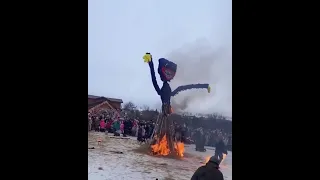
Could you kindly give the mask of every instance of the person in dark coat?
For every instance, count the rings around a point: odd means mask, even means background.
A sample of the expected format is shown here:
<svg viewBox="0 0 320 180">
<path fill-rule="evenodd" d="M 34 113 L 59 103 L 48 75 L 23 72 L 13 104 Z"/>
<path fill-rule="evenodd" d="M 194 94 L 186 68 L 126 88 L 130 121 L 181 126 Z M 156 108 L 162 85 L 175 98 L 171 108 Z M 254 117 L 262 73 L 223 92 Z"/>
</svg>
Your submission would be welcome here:
<svg viewBox="0 0 320 180">
<path fill-rule="evenodd" d="M 181 142 L 185 143 L 186 139 L 186 127 L 182 127 L 181 130 Z"/>
<path fill-rule="evenodd" d="M 222 139 L 221 137 L 215 147 L 215 157 L 216 157 L 221 160 L 223 159 L 223 154 L 227 154 L 226 155 L 228 154 L 226 145 L 224 143 Z"/>
<path fill-rule="evenodd" d="M 196 137 L 195 135 L 196 139 L 195 137 L 196 143 L 196 151 L 200 151 L 203 152 L 207 150 L 204 148 L 205 142 L 205 137 L 202 129 L 200 129 L 196 131 Z"/>
<path fill-rule="evenodd" d="M 223 174 L 222 173 L 219 169 L 219 165 L 221 161 L 214 156 L 212 156 L 208 162 L 207 162 L 205 166 L 202 166 L 197 169 L 193 175 L 191 179 L 192 180 L 224 180 Z"/>
<path fill-rule="evenodd" d="M 195 139 L 196 151 L 199 151 L 201 142 L 201 134 L 199 130 L 196 130 L 194 137 L 195 135 Z"/>
<path fill-rule="evenodd" d="M 125 120 L 124 123 L 124 134 L 128 135 L 131 133 L 129 132 L 131 127 L 130 126 L 130 121 L 129 120 Z"/>
<path fill-rule="evenodd" d="M 154 129 L 154 125 L 152 123 L 150 126 L 150 133 L 148 139 L 150 139 L 153 134 Z"/>
<path fill-rule="evenodd" d="M 145 130 L 145 137 L 143 138 L 148 139 L 150 132 L 150 126 L 148 125 L 146 125 Z"/>
<path fill-rule="evenodd" d="M 137 138 L 138 142 L 143 142 L 144 138 L 143 140 L 142 129 L 143 128 L 140 124 L 138 128 L 138 137 Z"/>
</svg>

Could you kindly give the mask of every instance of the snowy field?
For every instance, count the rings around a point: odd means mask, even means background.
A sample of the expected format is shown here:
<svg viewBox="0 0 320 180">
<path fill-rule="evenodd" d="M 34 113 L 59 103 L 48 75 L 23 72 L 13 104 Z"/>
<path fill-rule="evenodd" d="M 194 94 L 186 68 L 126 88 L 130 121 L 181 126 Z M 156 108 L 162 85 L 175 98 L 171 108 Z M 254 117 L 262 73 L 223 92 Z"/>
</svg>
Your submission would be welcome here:
<svg viewBox="0 0 320 180">
<path fill-rule="evenodd" d="M 130 137 L 130 139 L 117 139 L 109 137 L 103 133 L 93 132 L 88 133 L 88 147 L 95 147 L 95 149 L 88 149 L 88 179 L 91 180 L 154 180 L 158 178 L 158 180 L 189 180 L 197 168 L 203 165 L 203 161 L 208 157 L 214 154 L 214 147 L 206 147 L 207 151 L 205 152 L 197 152 L 194 145 L 185 145 L 185 157 L 181 159 L 182 160 L 160 157 L 155 157 L 144 153 L 140 153 L 135 151 L 140 146 L 134 137 Z M 232 152 L 229 152 L 227 157 L 221 166 L 221 170 L 224 175 L 225 180 L 232 180 Z M 101 145 L 98 145 L 97 140 L 100 137 L 102 141 Z M 118 151 L 123 152 L 121 155 Z"/>
</svg>

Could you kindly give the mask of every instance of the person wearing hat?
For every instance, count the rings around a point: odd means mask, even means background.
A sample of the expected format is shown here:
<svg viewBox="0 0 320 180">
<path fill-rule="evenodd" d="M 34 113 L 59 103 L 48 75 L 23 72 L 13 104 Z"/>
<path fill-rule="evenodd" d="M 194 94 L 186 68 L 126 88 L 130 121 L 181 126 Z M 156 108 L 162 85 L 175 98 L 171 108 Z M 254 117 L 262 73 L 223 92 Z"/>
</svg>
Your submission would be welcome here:
<svg viewBox="0 0 320 180">
<path fill-rule="evenodd" d="M 213 156 L 212 156 L 208 162 L 207 161 L 206 165 L 200 167 L 196 170 L 191 179 L 192 180 L 224 180 L 223 174 L 222 173 L 219 169 L 219 165 L 221 161 L 217 157 Z"/>
</svg>

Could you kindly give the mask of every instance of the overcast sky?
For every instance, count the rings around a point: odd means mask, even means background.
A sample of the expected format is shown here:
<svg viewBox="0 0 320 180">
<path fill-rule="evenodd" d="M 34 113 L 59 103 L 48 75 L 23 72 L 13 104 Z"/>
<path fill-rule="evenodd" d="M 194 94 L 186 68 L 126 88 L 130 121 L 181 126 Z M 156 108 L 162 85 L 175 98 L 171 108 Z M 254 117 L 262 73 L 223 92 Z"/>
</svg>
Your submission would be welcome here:
<svg viewBox="0 0 320 180">
<path fill-rule="evenodd" d="M 156 68 L 158 64 L 157 59 L 164 57 L 178 64 L 177 77 L 170 83 L 173 91 L 177 86 L 192 83 L 210 83 L 213 90 L 209 95 L 205 90 L 192 90 L 183 92 L 173 98 L 174 102 L 185 111 L 196 113 L 208 113 L 217 112 L 232 117 L 232 12 L 232 0 L 226 0 L 116 0 L 88 0 L 88 22 L 88 90 L 91 95 L 119 98 L 126 102 L 130 100 L 140 106 L 147 105 L 153 108 L 160 108 L 160 99 L 152 85 L 149 68 L 143 61 L 142 57 L 146 51 L 152 53 Z M 162 87 L 162 83 L 157 73 L 158 83 Z"/>
</svg>

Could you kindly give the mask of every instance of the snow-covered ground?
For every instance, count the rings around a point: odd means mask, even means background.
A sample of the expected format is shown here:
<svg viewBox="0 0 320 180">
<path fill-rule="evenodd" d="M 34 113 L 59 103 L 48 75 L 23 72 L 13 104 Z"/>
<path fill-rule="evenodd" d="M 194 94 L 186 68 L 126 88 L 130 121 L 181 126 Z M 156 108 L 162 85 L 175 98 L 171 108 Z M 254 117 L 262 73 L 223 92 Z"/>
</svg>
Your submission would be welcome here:
<svg viewBox="0 0 320 180">
<path fill-rule="evenodd" d="M 88 179 L 91 180 L 156 180 L 154 179 L 163 180 L 189 180 L 197 168 L 203 165 L 202 162 L 208 157 L 214 154 L 214 148 L 210 147 L 206 147 L 207 151 L 205 152 L 197 152 L 194 145 L 185 145 L 185 157 L 180 160 L 168 158 L 151 156 L 145 153 L 140 153 L 133 150 L 140 147 L 135 138 L 131 137 L 128 139 L 120 139 L 110 138 L 103 133 L 93 132 L 88 133 L 88 147 L 95 147 L 95 149 L 88 149 Z M 225 180 L 232 180 L 232 152 L 229 152 L 227 157 L 221 167 L 221 171 L 223 172 Z M 98 145 L 97 140 L 100 137 L 102 141 L 101 145 Z M 123 152 L 123 154 L 115 153 L 118 151 Z"/>
</svg>

